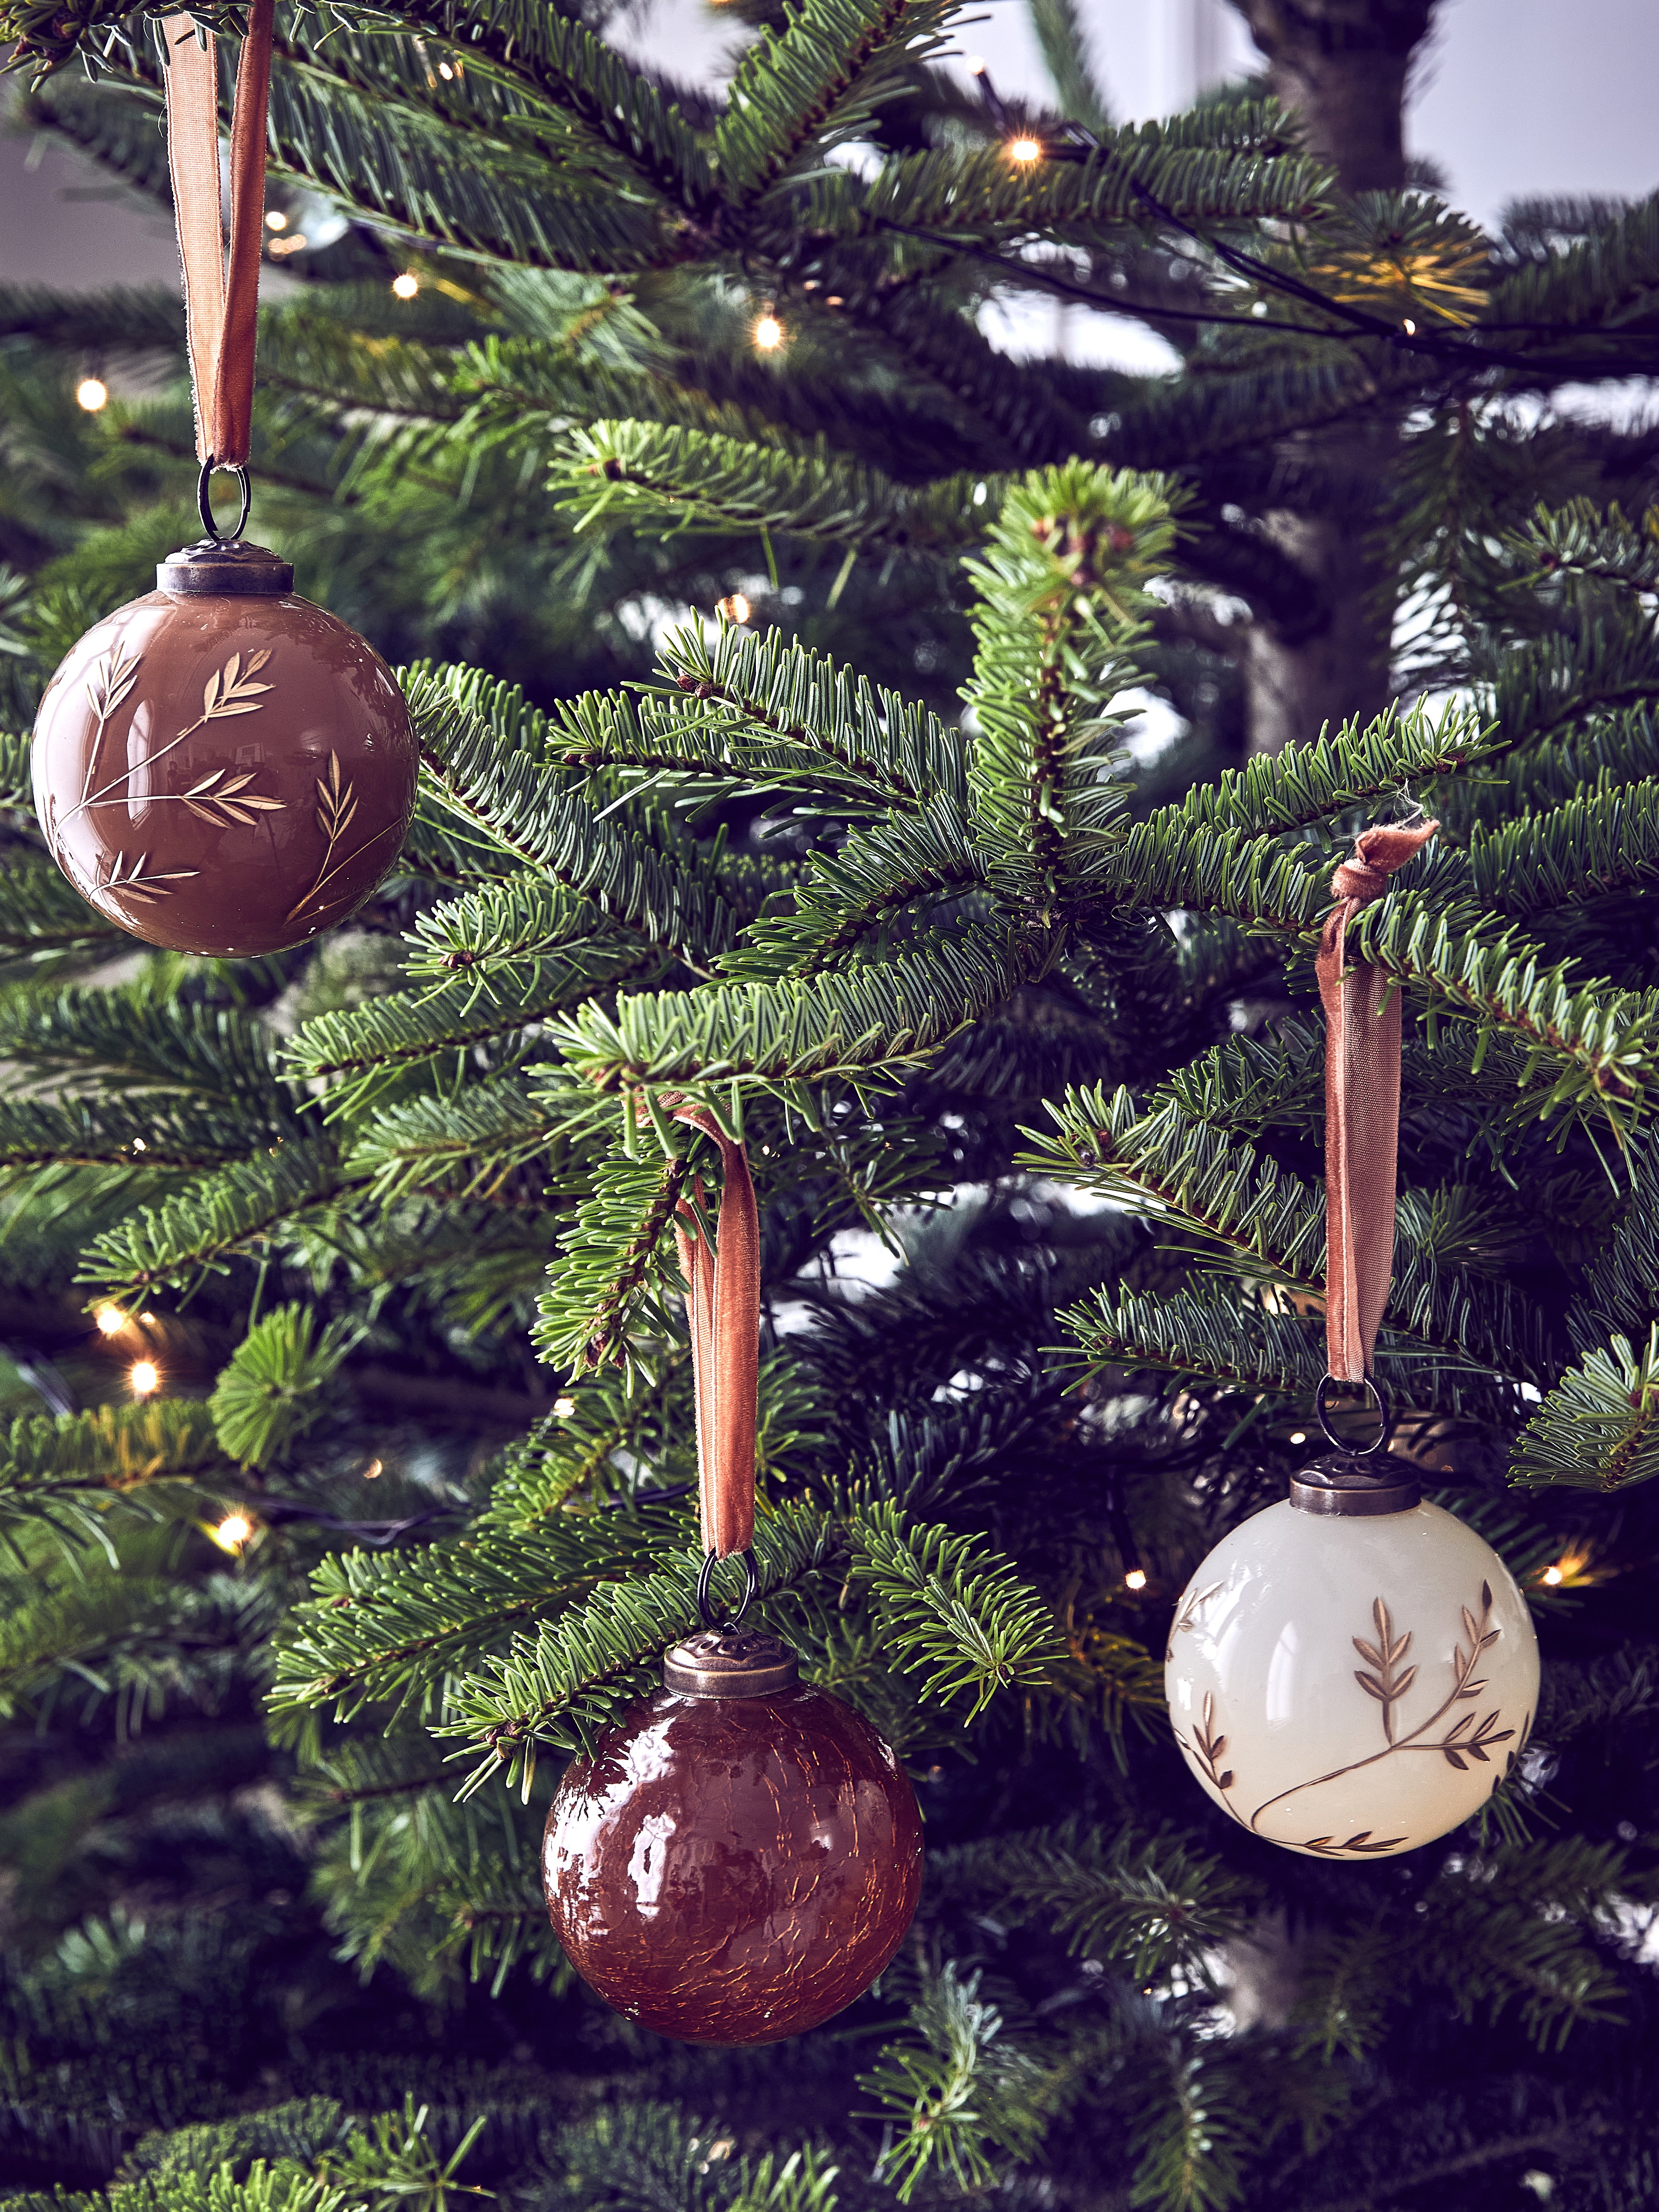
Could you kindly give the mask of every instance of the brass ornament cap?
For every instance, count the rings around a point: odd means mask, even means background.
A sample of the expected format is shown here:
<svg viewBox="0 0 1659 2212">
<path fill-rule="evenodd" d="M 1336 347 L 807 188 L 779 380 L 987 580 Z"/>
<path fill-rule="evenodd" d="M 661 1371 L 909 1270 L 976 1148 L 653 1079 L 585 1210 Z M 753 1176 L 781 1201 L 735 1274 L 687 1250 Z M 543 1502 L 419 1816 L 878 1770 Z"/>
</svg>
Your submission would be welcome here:
<svg viewBox="0 0 1659 2212">
<path fill-rule="evenodd" d="M 817 2027 L 859 1997 L 893 1958 L 914 1917 L 922 1880 L 922 1830 L 913 1790 L 893 1752 L 867 1723 L 824 1691 L 802 1685 L 768 1695 L 663 1691 L 635 1707 L 567 1770 L 548 1816 L 543 1846 L 543 1879 L 552 1925 L 575 1970 L 614 2010 L 658 2034 L 721 2046 L 770 2043 Z"/>
<path fill-rule="evenodd" d="M 665 1688 L 680 1694 L 707 1698 L 740 1698 L 769 1695 L 796 1686 L 799 1678 L 798 1655 L 777 1638 L 757 1630 L 731 1627 L 701 1630 L 666 1652 L 662 1670 Z"/>
<path fill-rule="evenodd" d="M 1366 1455 L 1329 1453 L 1290 1477 L 1288 1502 L 1301 1511 L 1328 1516 L 1372 1516 L 1411 1511 L 1421 1503 L 1421 1487 L 1415 1473 L 1407 1463 L 1380 1452 Z"/>
<path fill-rule="evenodd" d="M 35 723 L 32 761 L 35 812 L 56 864 L 84 899 L 116 926 L 150 944 L 200 955 L 248 958 L 301 945 L 344 920 L 395 866 L 413 809 L 419 762 L 406 704 L 389 667 L 364 640 L 331 614 L 292 593 L 289 566 L 256 546 L 207 543 L 178 552 L 157 569 L 166 584 L 100 621 L 70 652 L 46 688 Z"/>
</svg>

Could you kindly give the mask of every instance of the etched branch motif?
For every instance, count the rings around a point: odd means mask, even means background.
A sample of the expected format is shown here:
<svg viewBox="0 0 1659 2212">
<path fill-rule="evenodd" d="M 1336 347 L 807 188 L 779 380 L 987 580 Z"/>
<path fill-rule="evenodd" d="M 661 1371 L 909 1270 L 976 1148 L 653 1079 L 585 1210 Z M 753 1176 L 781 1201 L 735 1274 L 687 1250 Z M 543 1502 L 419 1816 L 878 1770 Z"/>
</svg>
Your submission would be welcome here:
<svg viewBox="0 0 1659 2212">
<path fill-rule="evenodd" d="M 77 813 L 128 804 L 136 799 L 131 780 L 140 769 L 146 771 L 209 723 L 258 711 L 273 685 L 254 680 L 271 657 L 269 647 L 250 655 L 245 668 L 239 653 L 210 677 L 204 689 L 202 714 L 159 750 L 131 761 L 121 775 L 94 788 L 99 757 L 108 720 L 132 691 L 143 659 L 118 646 L 94 663 L 88 677 L 87 697 L 95 721 L 79 802 L 58 822 L 53 810 L 47 833 L 53 857 L 63 863 L 58 847 L 64 831 Z M 199 817 L 220 827 L 252 824 L 262 812 L 283 810 L 286 802 L 251 791 L 257 769 L 239 772 L 223 767 L 210 772 L 183 793 L 143 793 L 143 806 L 179 802 Z M 193 869 L 149 872 L 148 852 L 135 857 L 117 852 L 110 860 L 107 872 L 94 878 L 94 897 L 118 891 L 125 897 L 146 902 L 167 895 L 169 884 L 200 873 Z"/>
<path fill-rule="evenodd" d="M 1409 1632 L 1397 1640 L 1393 1638 L 1390 1614 L 1380 1596 L 1374 1601 L 1372 1610 L 1376 1638 L 1375 1644 L 1356 1637 L 1352 1640 L 1355 1648 L 1376 1672 L 1355 1669 L 1355 1678 L 1367 1692 L 1382 1704 L 1384 1734 L 1389 1745 L 1395 1742 L 1394 1707 L 1414 1682 L 1419 1669 L 1414 1665 L 1396 1674 L 1394 1669 L 1409 1650 L 1413 1637 Z"/>
<path fill-rule="evenodd" d="M 1495 1708 L 1477 1721 L 1474 1711 L 1464 1711 L 1443 1727 L 1457 1705 L 1474 1703 L 1489 1685 L 1476 1668 L 1502 1632 L 1492 1621 L 1493 1597 L 1489 1583 L 1482 1581 L 1479 1614 L 1465 1604 L 1462 1609 L 1462 1634 L 1451 1654 L 1451 1686 L 1434 1711 L 1408 1733 L 1397 1734 L 1397 1708 L 1419 1679 L 1419 1666 L 1404 1664 L 1413 1641 L 1413 1631 L 1397 1634 L 1389 1607 L 1380 1595 L 1371 1604 L 1374 1640 L 1354 1637 L 1353 1646 L 1368 1665 L 1354 1670 L 1355 1680 L 1379 1708 L 1384 1742 L 1381 1749 L 1293 1785 L 1263 1802 L 1247 1818 L 1230 1798 L 1223 1799 L 1224 1808 L 1255 1832 L 1267 1811 L 1302 1793 L 1412 1751 L 1438 1754 L 1461 1773 L 1470 1764 L 1492 1765 L 1497 1747 L 1511 1743 L 1502 1772 L 1511 1772 L 1526 1741 L 1532 1714 L 1524 1715 L 1520 1729 L 1498 1727 L 1502 1710 Z M 1234 1789 L 1237 1775 L 1221 1763 L 1230 1739 L 1220 1729 L 1214 1695 L 1205 1694 L 1201 1719 L 1190 1741 L 1176 1728 L 1176 1738 L 1218 1795 Z M 1405 1836 L 1378 1837 L 1369 1827 L 1341 1839 L 1330 1832 L 1304 1839 L 1300 1848 L 1325 1857 L 1394 1851 L 1408 1840 Z M 1171 1634 L 1193 1628 L 1197 1609 L 1221 1587 L 1218 1583 L 1188 1601 Z"/>
<path fill-rule="evenodd" d="M 291 924 L 313 902 L 318 902 L 325 886 L 398 825 L 391 823 L 337 862 L 332 859 L 356 815 L 358 805 L 353 785 L 343 779 L 337 754 L 331 749 L 327 779 L 316 779 L 318 799 L 317 817 L 326 842 L 316 878 L 283 918 Z"/>
<path fill-rule="evenodd" d="M 1235 1772 L 1221 1765 L 1230 1739 L 1218 1727 L 1216 1700 L 1212 1692 L 1205 1693 L 1200 1724 L 1194 1728 L 1190 1743 L 1178 1727 L 1174 1729 L 1176 1739 L 1202 1768 L 1207 1779 L 1218 1793 L 1225 1793 L 1235 1786 Z M 1226 1800 L 1224 1794 L 1224 1807 L 1243 1825 L 1249 1825 L 1236 1806 Z"/>
<path fill-rule="evenodd" d="M 258 812 L 283 810 L 284 801 L 248 792 L 245 787 L 254 780 L 255 769 L 235 775 L 227 769 L 220 769 L 178 796 L 191 812 L 219 827 L 232 823 L 248 824 L 257 821 Z"/>
<path fill-rule="evenodd" d="M 1212 1598 L 1219 1593 L 1224 1586 L 1222 1583 L 1217 1582 L 1189 1597 L 1172 1625 L 1166 1649 L 1166 1662 L 1174 1657 L 1174 1636 L 1178 1633 L 1190 1633 L 1195 1628 L 1199 1611 Z"/>
<path fill-rule="evenodd" d="M 149 853 L 132 857 L 118 853 L 112 857 L 107 874 L 94 880 L 94 897 L 118 890 L 125 896 L 146 904 L 170 895 L 169 887 L 174 882 L 196 877 L 200 871 L 191 869 L 149 872 Z"/>
</svg>

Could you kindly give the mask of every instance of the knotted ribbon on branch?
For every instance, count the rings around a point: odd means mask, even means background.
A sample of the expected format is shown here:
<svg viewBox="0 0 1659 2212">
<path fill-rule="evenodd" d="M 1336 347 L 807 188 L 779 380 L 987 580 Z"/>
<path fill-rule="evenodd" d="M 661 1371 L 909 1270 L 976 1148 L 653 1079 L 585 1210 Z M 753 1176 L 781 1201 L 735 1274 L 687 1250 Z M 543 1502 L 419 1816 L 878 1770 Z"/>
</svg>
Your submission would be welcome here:
<svg viewBox="0 0 1659 2212">
<path fill-rule="evenodd" d="M 1328 1025 L 1326 1073 L 1326 1160 L 1328 1226 L 1327 1328 L 1328 1373 L 1338 1381 L 1362 1386 L 1370 1373 L 1375 1342 L 1390 1289 L 1395 1239 L 1401 1045 L 1401 1009 L 1399 988 L 1387 970 L 1361 962 L 1344 974 L 1347 926 L 1364 906 L 1383 894 L 1391 878 L 1439 827 L 1432 822 L 1372 827 L 1358 836 L 1354 857 L 1338 866 L 1331 883 L 1336 903 L 1323 925 L 1316 970 Z"/>
<path fill-rule="evenodd" d="M 250 451 L 259 268 L 263 245 L 266 125 L 275 0 L 252 0 L 238 70 L 230 143 L 230 223 L 228 266 L 222 216 L 216 41 L 210 33 L 203 39 L 189 13 L 163 19 L 168 155 L 181 261 L 199 461 L 245 466 Z"/>
<path fill-rule="evenodd" d="M 696 1212 L 684 1203 L 677 1211 L 675 1226 L 690 1325 L 696 1403 L 702 1541 L 717 1558 L 745 1552 L 752 1544 L 754 1528 L 761 1268 L 757 1205 L 744 1147 L 726 1137 L 706 1109 L 686 1105 L 672 1109 L 674 1118 L 698 1128 L 714 1141 L 721 1155 L 723 1178 L 715 1241 L 711 1249 Z M 703 1203 L 701 1183 L 693 1182 L 698 1207 Z"/>
</svg>

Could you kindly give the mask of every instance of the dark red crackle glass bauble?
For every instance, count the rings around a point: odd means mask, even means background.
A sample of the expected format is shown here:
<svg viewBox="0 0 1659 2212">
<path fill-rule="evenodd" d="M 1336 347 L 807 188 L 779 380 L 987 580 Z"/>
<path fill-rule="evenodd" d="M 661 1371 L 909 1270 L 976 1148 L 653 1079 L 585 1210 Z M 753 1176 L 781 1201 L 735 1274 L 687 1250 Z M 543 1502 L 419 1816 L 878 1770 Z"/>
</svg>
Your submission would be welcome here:
<svg viewBox="0 0 1659 2212">
<path fill-rule="evenodd" d="M 208 543 L 174 555 L 157 568 L 158 588 L 101 620 L 71 650 L 46 688 L 34 727 L 32 773 L 36 814 L 56 863 L 84 898 L 120 927 L 152 944 L 205 956 L 254 957 L 302 943 L 349 915 L 396 863 L 413 809 L 418 762 L 406 705 L 391 671 L 364 640 L 335 617 L 292 592 L 292 568 L 258 546 Z"/>
<path fill-rule="evenodd" d="M 656 2033 L 690 2041 L 727 2045 L 771 2042 L 817 2027 L 862 1994 L 896 1952 L 916 1909 L 922 1875 L 922 1830 L 913 1791 L 893 1753 L 868 1723 L 825 1692 L 798 1683 L 794 1656 L 769 1636 L 708 1632 L 668 1654 L 665 1689 L 635 1708 L 568 1770 L 549 1814 L 544 1841 L 544 1881 L 553 1924 L 574 1968 L 615 2010 Z"/>
</svg>

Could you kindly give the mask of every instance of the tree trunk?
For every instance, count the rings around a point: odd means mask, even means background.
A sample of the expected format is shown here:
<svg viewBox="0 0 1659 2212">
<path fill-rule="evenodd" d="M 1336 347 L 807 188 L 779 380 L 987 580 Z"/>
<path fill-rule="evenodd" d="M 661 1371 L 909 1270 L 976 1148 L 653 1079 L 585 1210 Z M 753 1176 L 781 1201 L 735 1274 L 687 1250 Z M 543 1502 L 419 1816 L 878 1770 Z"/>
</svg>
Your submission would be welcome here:
<svg viewBox="0 0 1659 2212">
<path fill-rule="evenodd" d="M 1322 727 L 1357 714 L 1369 720 L 1387 704 L 1395 602 L 1389 565 L 1375 552 L 1365 522 L 1351 514 L 1279 511 L 1265 518 L 1273 540 L 1306 574 L 1317 621 L 1300 625 L 1293 640 L 1261 618 L 1252 625 L 1246 661 L 1250 750 L 1262 754 L 1316 738 Z M 1405 182 L 1402 106 L 1413 54 L 1428 31 L 1434 0 L 1234 0 L 1267 61 L 1270 88 L 1301 120 L 1310 151 L 1333 165 L 1346 191 L 1398 191 Z M 1392 422 L 1374 421 L 1296 441 L 1300 457 L 1343 482 L 1388 484 L 1399 434 Z"/>
</svg>

